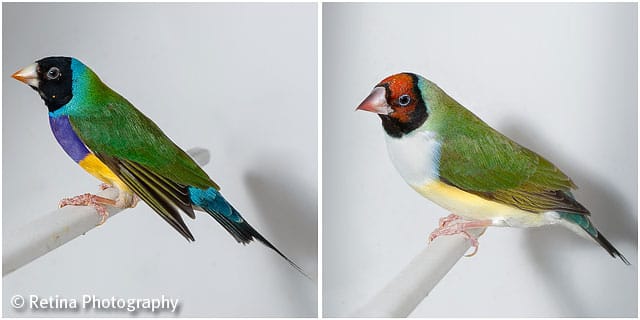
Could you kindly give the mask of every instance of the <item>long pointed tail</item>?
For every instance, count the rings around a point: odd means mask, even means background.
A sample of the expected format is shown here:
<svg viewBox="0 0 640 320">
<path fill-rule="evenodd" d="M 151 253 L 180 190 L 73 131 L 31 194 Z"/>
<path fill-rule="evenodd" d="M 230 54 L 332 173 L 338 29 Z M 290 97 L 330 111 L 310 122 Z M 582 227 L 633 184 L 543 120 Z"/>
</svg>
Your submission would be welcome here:
<svg viewBox="0 0 640 320">
<path fill-rule="evenodd" d="M 311 279 L 309 275 L 304 272 L 301 268 L 285 255 L 265 238 L 246 221 L 240 214 L 218 191 L 213 188 L 205 190 L 189 187 L 191 201 L 197 206 L 201 208 L 208 213 L 226 229 L 239 243 L 246 244 L 256 239 L 274 251 L 289 263 L 294 268 L 306 277 Z"/>
<path fill-rule="evenodd" d="M 591 222 L 587 216 L 581 214 L 569 213 L 561 213 L 562 218 L 578 226 L 583 230 L 599 244 L 614 258 L 620 258 L 626 265 L 630 265 L 630 262 L 605 238 L 603 234 L 599 232 Z"/>
<path fill-rule="evenodd" d="M 611 256 L 615 258 L 616 257 L 620 258 L 626 265 L 631 265 L 629 261 L 607 240 L 598 230 L 597 234 L 594 238 L 604 249 L 608 251 Z"/>
</svg>

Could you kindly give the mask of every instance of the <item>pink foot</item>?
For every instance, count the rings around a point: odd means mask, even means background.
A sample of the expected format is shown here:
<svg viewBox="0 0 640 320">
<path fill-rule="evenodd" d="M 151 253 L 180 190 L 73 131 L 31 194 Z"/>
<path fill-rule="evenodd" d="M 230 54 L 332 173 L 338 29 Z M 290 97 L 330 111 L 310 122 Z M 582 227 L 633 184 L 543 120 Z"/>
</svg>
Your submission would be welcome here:
<svg viewBox="0 0 640 320">
<path fill-rule="evenodd" d="M 446 217 L 440 218 L 439 221 L 439 227 L 441 228 L 445 227 L 451 223 L 458 220 L 463 220 L 463 218 L 459 216 L 452 213 Z"/>
<path fill-rule="evenodd" d="M 468 229 L 483 228 L 491 225 L 491 220 L 471 221 L 464 221 L 461 217 L 451 214 L 450 216 L 440 219 L 440 226 L 432 232 L 429 238 L 430 242 L 442 235 L 448 235 L 461 234 L 471 241 L 471 245 L 474 247 L 474 251 L 465 257 L 471 257 L 477 253 L 479 245 L 478 239 L 467 231 Z M 452 215 L 458 217 L 457 219 L 451 219 Z"/>
<path fill-rule="evenodd" d="M 117 203 L 113 200 L 87 193 L 86 194 L 75 196 L 76 197 L 62 199 L 59 204 L 60 209 L 61 208 L 68 205 L 81 206 L 90 206 L 96 209 L 97 213 L 100 215 L 101 219 L 100 223 L 97 225 L 102 225 L 106 220 L 109 215 L 105 205 L 109 205 L 113 206 Z"/>
</svg>

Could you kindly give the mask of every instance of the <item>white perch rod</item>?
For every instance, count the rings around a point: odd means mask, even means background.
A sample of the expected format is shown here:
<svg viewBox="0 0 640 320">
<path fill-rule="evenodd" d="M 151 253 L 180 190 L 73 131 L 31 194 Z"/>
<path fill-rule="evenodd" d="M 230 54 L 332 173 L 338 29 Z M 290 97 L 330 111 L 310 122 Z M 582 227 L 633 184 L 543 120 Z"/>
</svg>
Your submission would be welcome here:
<svg viewBox="0 0 640 320">
<path fill-rule="evenodd" d="M 471 242 L 462 235 L 458 234 L 450 236 L 442 236 L 437 238 L 423 249 L 409 264 L 378 293 L 358 310 L 352 313 L 349 317 L 386 318 L 397 318 L 409 316 L 413 311 L 447 273 L 468 250 L 471 246 Z M 479 237 L 485 229 L 468 230 L 472 234 Z"/>
<path fill-rule="evenodd" d="M 6 233 L 3 240 L 3 265 L 2 272 L 3 276 L 8 274 L 64 244 L 94 228 L 101 220 L 94 208 L 80 206 L 67 206 L 40 217 L 29 223 Z M 202 166 L 209 162 L 209 151 L 201 148 L 192 148 L 187 153 Z M 117 188 L 109 188 L 96 194 L 106 198 L 115 199 L 118 194 Z M 122 211 L 122 209 L 108 207 L 110 217 Z"/>
</svg>

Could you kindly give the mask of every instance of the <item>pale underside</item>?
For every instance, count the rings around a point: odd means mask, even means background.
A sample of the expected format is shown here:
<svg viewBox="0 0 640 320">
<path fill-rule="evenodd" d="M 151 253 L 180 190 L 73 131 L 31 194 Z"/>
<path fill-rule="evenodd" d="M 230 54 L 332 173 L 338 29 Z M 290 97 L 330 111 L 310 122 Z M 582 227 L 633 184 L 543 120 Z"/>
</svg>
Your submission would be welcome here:
<svg viewBox="0 0 640 320">
<path fill-rule="evenodd" d="M 432 132 L 417 130 L 401 138 L 395 138 L 385 135 L 390 158 L 403 179 L 416 191 L 433 202 L 455 214 L 471 220 L 490 220 L 494 226 L 531 227 L 557 223 L 561 222 L 557 213 L 553 211 L 538 213 L 534 213 L 522 210 L 516 207 L 485 199 L 440 181 L 438 173 L 439 149 L 439 142 L 435 139 L 436 135 Z"/>
</svg>

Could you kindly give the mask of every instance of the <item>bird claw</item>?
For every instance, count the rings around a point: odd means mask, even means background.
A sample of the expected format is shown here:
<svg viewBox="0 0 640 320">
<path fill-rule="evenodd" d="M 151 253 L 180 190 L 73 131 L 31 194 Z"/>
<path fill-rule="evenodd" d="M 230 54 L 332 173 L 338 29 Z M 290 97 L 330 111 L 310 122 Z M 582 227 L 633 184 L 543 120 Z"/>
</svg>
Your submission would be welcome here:
<svg viewBox="0 0 640 320">
<path fill-rule="evenodd" d="M 459 216 L 452 213 L 453 214 L 449 214 L 447 217 L 443 217 L 439 219 L 439 227 L 441 228 L 445 227 L 453 222 L 458 220 L 462 220 L 462 217 Z"/>
<path fill-rule="evenodd" d="M 98 214 L 101 218 L 100 222 L 96 225 L 99 226 L 100 226 L 104 224 L 106 220 L 109 216 L 109 214 L 105 206 L 96 204 L 96 205 L 91 206 L 95 208 Z"/>
<path fill-rule="evenodd" d="M 462 218 L 454 214 L 448 216 L 440 219 L 439 223 L 439 227 L 432 232 L 429 237 L 429 242 L 431 242 L 440 236 L 445 235 L 461 234 L 469 239 L 474 250 L 471 254 L 465 255 L 465 257 L 469 257 L 473 256 L 477 253 L 479 246 L 478 238 L 469 233 L 467 230 L 481 227 L 486 227 L 490 225 L 491 221 L 466 221 Z"/>
<path fill-rule="evenodd" d="M 109 216 L 108 212 L 105 205 L 115 205 L 116 203 L 114 200 L 87 193 L 73 197 L 62 199 L 59 203 L 59 209 L 68 205 L 81 206 L 88 206 L 93 207 L 101 218 L 100 223 L 99 221 L 98 226 L 103 224 Z"/>
<path fill-rule="evenodd" d="M 470 240 L 471 244 L 471 245 L 474 249 L 475 250 L 471 253 L 463 256 L 467 257 L 471 257 L 475 255 L 478 251 L 479 247 L 479 242 L 476 237 L 474 237 L 466 231 L 463 231 L 462 234 L 463 234 Z"/>
</svg>

